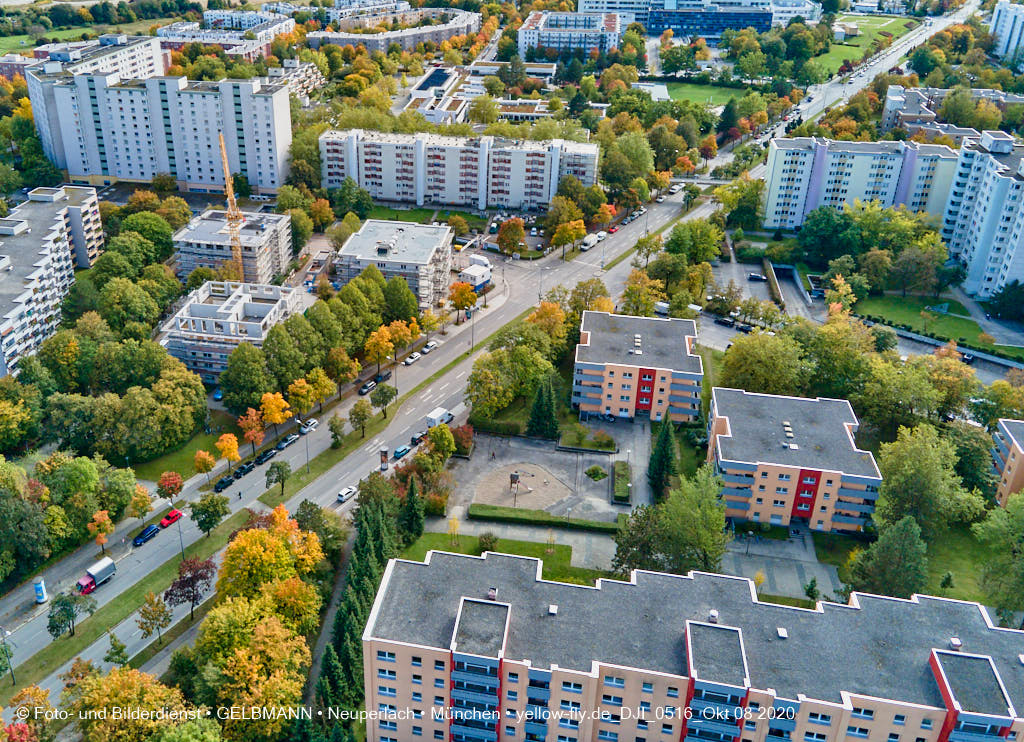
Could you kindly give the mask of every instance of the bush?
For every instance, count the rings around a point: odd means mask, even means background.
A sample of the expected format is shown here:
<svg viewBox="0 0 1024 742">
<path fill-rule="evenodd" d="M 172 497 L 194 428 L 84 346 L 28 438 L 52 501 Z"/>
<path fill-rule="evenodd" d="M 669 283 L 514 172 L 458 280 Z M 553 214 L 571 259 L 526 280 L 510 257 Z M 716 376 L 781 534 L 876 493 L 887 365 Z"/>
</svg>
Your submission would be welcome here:
<svg viewBox="0 0 1024 742">
<path fill-rule="evenodd" d="M 471 425 L 466 424 L 452 429 L 451 431 L 455 442 L 455 454 L 464 456 L 469 454 L 473 446 L 473 438 L 474 430 Z"/>
<path fill-rule="evenodd" d="M 577 519 L 568 519 L 548 513 L 542 510 L 534 510 L 474 503 L 468 507 L 467 515 L 468 519 L 507 523 L 514 523 L 545 526 L 606 533 L 616 533 L 618 529 L 618 523 Z"/>
<path fill-rule="evenodd" d="M 747 244 L 743 244 L 734 248 L 736 256 L 738 262 L 745 263 L 756 263 L 762 260 L 765 255 L 764 249 Z"/>
<path fill-rule="evenodd" d="M 607 449 L 613 449 L 615 445 L 614 440 L 610 434 L 602 430 L 597 430 L 593 436 L 593 442 L 598 448 Z"/>
<path fill-rule="evenodd" d="M 479 554 L 489 551 L 497 551 L 498 543 L 498 537 L 492 532 L 488 531 L 481 534 L 478 539 Z"/>
<path fill-rule="evenodd" d="M 425 496 L 424 509 L 425 516 L 442 517 L 446 515 L 447 496 L 436 493 L 432 493 Z"/>
<path fill-rule="evenodd" d="M 776 241 L 768 246 L 765 252 L 765 257 L 774 262 L 781 263 L 794 263 L 796 245 L 792 243 L 784 241 Z"/>
<path fill-rule="evenodd" d="M 624 503 L 630 503 L 630 495 L 631 469 L 628 463 L 624 461 L 615 461 L 614 466 L 613 499 L 617 502 Z"/>
<path fill-rule="evenodd" d="M 773 235 L 773 240 L 776 242 L 782 242 L 784 238 L 781 230 L 777 229 Z"/>
<path fill-rule="evenodd" d="M 585 471 L 586 475 L 596 482 L 602 480 L 608 476 L 606 471 L 600 465 L 593 465 Z"/>
<path fill-rule="evenodd" d="M 522 434 L 522 427 L 518 422 L 510 421 L 500 421 L 488 420 L 484 418 L 471 415 L 469 419 L 469 423 L 475 431 L 491 433 L 492 434 L 510 436 Z"/>
<path fill-rule="evenodd" d="M 573 445 L 582 446 L 588 438 L 588 429 L 580 423 L 576 422 L 571 426 L 570 430 L 566 435 L 566 439 L 573 442 Z"/>
</svg>

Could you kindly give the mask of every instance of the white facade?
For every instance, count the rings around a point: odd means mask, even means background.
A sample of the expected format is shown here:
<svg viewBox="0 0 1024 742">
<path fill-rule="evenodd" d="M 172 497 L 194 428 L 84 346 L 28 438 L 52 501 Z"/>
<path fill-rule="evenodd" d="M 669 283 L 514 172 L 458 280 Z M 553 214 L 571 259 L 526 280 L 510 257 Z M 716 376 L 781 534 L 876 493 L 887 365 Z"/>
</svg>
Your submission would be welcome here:
<svg viewBox="0 0 1024 742">
<path fill-rule="evenodd" d="M 73 252 L 77 254 L 81 266 L 88 267 L 88 256 L 97 254 L 102 244 L 102 235 L 95 189 L 65 186 L 56 188 L 37 188 L 28 193 L 28 199 L 0 220 L 0 375 L 17 374 L 19 360 L 36 352 L 41 343 L 58 329 L 61 318 L 61 304 L 74 282 Z"/>
<path fill-rule="evenodd" d="M 594 14 L 614 13 L 618 15 L 622 25 L 626 27 L 633 22 L 638 22 L 646 26 L 648 19 L 651 4 L 650 0 L 579 0 L 577 7 L 579 13 Z"/>
<path fill-rule="evenodd" d="M 428 134 L 400 134 L 353 130 L 345 131 L 327 130 L 320 138 L 323 185 L 328 188 L 338 188 L 346 177 L 351 177 L 375 199 L 423 204 L 464 205 L 481 209 L 491 206 L 521 209 L 537 208 L 550 202 L 556 193 L 559 180 L 567 175 L 575 175 L 586 187 L 597 183 L 599 145 L 561 140 L 541 141 L 514 141 L 483 137 L 451 137 Z"/>
<path fill-rule="evenodd" d="M 189 295 L 181 309 L 161 328 L 160 342 L 172 356 L 180 360 L 207 383 L 216 383 L 224 370 L 231 352 L 244 341 L 260 348 L 270 329 L 301 309 L 300 296 L 295 288 L 249 283 L 208 281 Z"/>
<path fill-rule="evenodd" d="M 441 22 L 431 25 L 416 25 L 412 27 L 378 33 L 361 33 L 345 31 L 318 31 L 307 34 L 307 41 L 313 49 L 325 44 L 363 46 L 370 52 L 379 51 L 385 54 L 393 43 L 408 51 L 423 43 L 432 43 L 438 45 L 455 36 L 463 36 L 477 33 L 481 26 L 481 14 L 452 8 L 423 8 L 403 11 L 391 11 L 349 15 L 334 21 L 350 28 L 372 28 L 382 23 L 419 23 L 426 19 L 435 19 Z"/>
<path fill-rule="evenodd" d="M 883 108 L 881 125 L 883 130 L 901 127 L 911 131 L 914 125 L 933 123 L 939 121 L 938 113 L 946 96 L 950 93 L 950 89 L 921 87 L 908 89 L 898 85 L 889 85 Z M 973 101 L 986 100 L 1004 112 L 1010 105 L 1024 104 L 1024 95 L 992 89 L 978 88 L 969 90 Z"/>
<path fill-rule="evenodd" d="M 989 31 L 995 38 L 995 43 L 991 53 L 998 58 L 1019 63 L 1020 51 L 1021 46 L 1024 41 L 1024 5 L 1009 2 L 1009 0 L 1000 0 L 995 6 L 989 26 Z"/>
<path fill-rule="evenodd" d="M 785 26 L 794 18 L 799 17 L 810 23 L 816 22 L 821 18 L 822 8 L 820 3 L 809 0 L 773 0 L 771 4 L 772 20 L 772 25 Z"/>
<path fill-rule="evenodd" d="M 528 16 L 518 30 L 518 46 L 521 53 L 525 53 L 526 49 L 540 47 L 548 49 L 565 50 L 581 49 L 588 52 L 595 50 L 606 52 L 619 46 L 622 31 L 620 17 L 615 13 L 580 13 L 535 11 Z"/>
<path fill-rule="evenodd" d="M 793 229 L 802 225 L 808 213 L 821 206 L 840 208 L 857 200 L 879 202 L 885 206 L 905 206 L 913 212 L 925 212 L 937 218 L 943 214 L 947 195 L 957 166 L 957 153 L 948 147 L 914 142 L 849 142 L 806 137 L 773 139 L 770 144 L 765 178 L 766 184 L 764 227 Z"/>
<path fill-rule="evenodd" d="M 1011 135 L 1000 131 L 984 131 L 978 140 L 966 140 L 959 153 L 959 159 L 945 210 L 942 233 L 951 255 L 966 267 L 967 277 L 962 287 L 969 293 L 984 300 L 1013 280 L 1024 281 L 1024 165 L 1024 145 L 1018 144 Z"/>
<path fill-rule="evenodd" d="M 242 248 L 243 280 L 250 283 L 271 283 L 275 277 L 285 272 L 292 255 L 291 219 L 287 214 L 249 213 L 243 212 L 243 221 L 238 232 Z M 173 238 L 176 252 L 176 274 L 183 280 L 198 267 L 217 268 L 233 259 L 230 235 L 224 211 L 207 209 L 175 233 Z"/>
</svg>

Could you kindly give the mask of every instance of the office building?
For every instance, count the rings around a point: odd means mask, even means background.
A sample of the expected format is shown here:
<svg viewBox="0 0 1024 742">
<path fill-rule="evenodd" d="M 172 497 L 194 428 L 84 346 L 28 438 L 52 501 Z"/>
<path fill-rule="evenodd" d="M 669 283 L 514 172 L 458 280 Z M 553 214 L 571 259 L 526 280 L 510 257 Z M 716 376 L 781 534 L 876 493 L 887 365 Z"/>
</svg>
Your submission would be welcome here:
<svg viewBox="0 0 1024 742">
<path fill-rule="evenodd" d="M 1021 61 L 1021 46 L 1024 41 L 1024 5 L 1006 0 L 1000 0 L 996 4 L 989 23 L 989 31 L 995 39 L 995 43 L 992 49 L 992 54 L 1018 68 Z"/>
<path fill-rule="evenodd" d="M 795 521 L 820 531 L 861 531 L 874 509 L 882 477 L 871 453 L 858 448 L 853 437 L 859 424 L 848 400 L 769 395 L 714 387 L 708 421 L 708 459 L 724 482 L 723 497 L 728 518 L 786 526 Z"/>
<path fill-rule="evenodd" d="M 208 281 L 188 295 L 183 306 L 162 326 L 159 341 L 171 355 L 180 360 L 207 383 L 217 383 L 231 353 L 243 341 L 260 348 L 270 328 L 302 309 L 296 288 L 269 285 L 232 282 Z"/>
<path fill-rule="evenodd" d="M 376 266 L 387 279 L 397 276 L 404 278 L 409 287 L 418 297 L 422 308 L 434 307 L 447 298 L 451 281 L 453 232 L 446 224 L 438 226 L 408 222 L 368 219 L 357 232 L 349 237 L 335 259 L 336 280 L 342 285 L 354 278 L 371 265 Z"/>
<path fill-rule="evenodd" d="M 984 131 L 978 139 L 966 139 L 960 149 L 957 167 L 948 194 L 941 234 L 952 257 L 965 267 L 967 276 L 962 286 L 967 293 L 982 299 L 990 297 L 1010 281 L 1024 279 L 1024 209 L 1021 204 L 1024 193 L 1024 145 L 1017 143 L 1012 135 L 999 131 Z"/>
<path fill-rule="evenodd" d="M 692 320 L 642 317 L 587 311 L 582 316 L 579 341 L 575 353 L 572 398 L 573 407 L 580 410 L 581 416 L 609 414 L 624 418 L 647 417 L 652 420 L 670 419 L 675 422 L 695 421 L 700 413 L 700 396 L 703 374 L 702 359 L 695 351 L 696 325 Z"/>
<path fill-rule="evenodd" d="M 418 204 L 459 205 L 482 209 L 489 207 L 531 209 L 545 206 L 556 194 L 559 180 L 567 175 L 576 176 L 586 188 L 597 182 L 599 153 L 598 144 L 556 140 L 542 141 L 497 139 L 493 137 L 454 137 L 426 133 L 412 134 L 387 133 L 364 130 L 327 130 L 319 138 L 324 188 L 338 188 L 347 177 L 352 178 L 376 200 L 395 201 Z"/>
<path fill-rule="evenodd" d="M 581 50 L 587 53 L 595 52 L 606 52 L 619 47 L 622 30 L 619 16 L 614 13 L 586 13 L 535 11 L 528 16 L 518 30 L 518 48 L 522 51 L 533 48 L 551 49 L 560 51 Z"/>
<path fill-rule="evenodd" d="M 945 98 L 951 89 L 939 88 L 907 88 L 897 85 L 889 85 L 882 111 L 881 128 L 886 131 L 897 127 L 911 131 L 914 125 L 940 122 L 939 111 Z M 997 90 L 979 88 L 969 90 L 974 101 L 987 100 L 1004 112 L 1011 105 L 1024 104 L 1024 95 Z"/>
<path fill-rule="evenodd" d="M 472 556 L 430 551 L 421 562 L 393 559 L 388 563 L 362 637 L 365 707 L 376 713 L 367 724 L 367 742 L 396 742 L 400 740 L 613 742 L 848 741 L 852 739 L 900 742 L 1005 742 L 1024 734 L 1024 632 L 999 627 L 982 604 L 925 596 L 903 600 L 854 592 L 846 605 L 822 602 L 809 610 L 760 601 L 753 583 L 746 578 L 696 572 L 685 576 L 636 570 L 623 580 L 600 579 L 594 587 L 543 580 L 541 560 L 497 553 Z"/>
<path fill-rule="evenodd" d="M 648 33 L 657 35 L 671 29 L 676 37 L 685 38 L 703 37 L 711 42 L 717 41 L 726 29 L 754 28 L 758 33 L 768 31 L 773 23 L 772 0 L 653 0 L 650 8 L 647 27 Z"/>
<path fill-rule="evenodd" d="M 270 284 L 275 277 L 285 273 L 292 256 L 291 220 L 287 214 L 260 213 L 243 213 L 243 222 L 239 230 L 242 249 L 243 282 L 257 284 Z M 174 234 L 176 273 L 184 281 L 192 271 L 199 267 L 217 268 L 233 259 L 230 236 L 225 211 L 207 209 Z"/>
<path fill-rule="evenodd" d="M 412 51 L 421 43 L 431 43 L 439 45 L 453 37 L 477 34 L 481 26 L 481 17 L 479 13 L 450 8 L 428 8 L 355 15 L 334 21 L 349 30 L 310 32 L 306 37 L 310 46 L 314 48 L 327 44 L 363 46 L 370 52 L 378 51 L 386 54 L 392 44 L 398 44 L 403 50 Z M 399 24 L 407 27 L 396 30 L 377 33 L 359 33 L 352 29 L 375 28 L 382 24 Z"/>
<path fill-rule="evenodd" d="M 0 375 L 15 375 L 21 358 L 34 354 L 41 344 L 58 329 L 61 318 L 61 304 L 74 282 L 74 263 L 87 268 L 101 250 L 103 242 L 96 192 L 91 188 L 65 186 L 54 188 L 37 187 L 28 193 L 28 198 L 0 220 Z"/>
<path fill-rule="evenodd" d="M 904 206 L 913 212 L 924 212 L 941 219 L 957 164 L 957 152 L 946 146 L 899 141 L 861 142 L 838 141 L 815 137 L 775 138 L 770 142 L 766 174 L 765 211 L 764 224 L 766 228 L 794 229 L 802 225 L 808 213 L 819 206 L 842 207 L 857 200 L 878 202 L 885 206 Z"/>
<path fill-rule="evenodd" d="M 1024 489 L 1024 440 L 1024 420 L 998 419 L 997 431 L 993 433 L 994 446 L 991 450 L 993 473 L 998 478 L 996 498 L 999 505 L 1005 507 L 1010 496 Z"/>
<path fill-rule="evenodd" d="M 794 18 L 802 18 L 806 23 L 811 24 L 815 23 L 821 18 L 822 10 L 821 4 L 812 0 L 772 0 L 771 4 L 772 16 L 772 25 L 786 27 Z"/>
</svg>

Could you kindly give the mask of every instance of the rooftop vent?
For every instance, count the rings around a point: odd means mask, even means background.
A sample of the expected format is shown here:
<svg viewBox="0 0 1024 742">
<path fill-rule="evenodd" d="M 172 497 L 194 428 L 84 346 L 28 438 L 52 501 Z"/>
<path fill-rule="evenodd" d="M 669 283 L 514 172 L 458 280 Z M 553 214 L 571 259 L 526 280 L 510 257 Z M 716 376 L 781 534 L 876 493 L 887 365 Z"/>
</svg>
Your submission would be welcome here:
<svg viewBox="0 0 1024 742">
<path fill-rule="evenodd" d="M 786 628 L 782 627 L 777 627 L 777 634 L 780 639 L 788 639 L 788 632 Z"/>
<path fill-rule="evenodd" d="M 496 600 L 497 594 L 497 587 L 489 587 L 487 593 L 487 599 L 492 601 Z"/>
<path fill-rule="evenodd" d="M 791 425 L 790 421 L 786 420 L 785 420 L 783 421 L 782 422 L 783 426 L 789 426 Z"/>
<path fill-rule="evenodd" d="M 556 616 L 558 612 L 558 608 L 557 604 L 550 604 L 548 608 L 548 615 L 552 616 Z"/>
<path fill-rule="evenodd" d="M 794 443 L 789 443 L 787 447 L 791 450 L 799 450 L 799 448 L 798 444 Z"/>
<path fill-rule="evenodd" d="M 961 639 L 957 637 L 951 637 L 949 641 L 949 647 L 954 651 L 960 651 L 963 645 L 963 643 Z"/>
<path fill-rule="evenodd" d="M 1019 656 L 1018 654 L 1018 659 L 1023 666 L 1024 664 L 1024 654 L 1020 654 Z"/>
<path fill-rule="evenodd" d="M 717 624 L 719 619 L 719 611 L 716 609 L 711 609 L 709 612 L 708 619 L 709 623 Z"/>
<path fill-rule="evenodd" d="M 787 431 L 785 435 L 787 439 L 791 439 L 795 437 L 795 436 L 791 431 Z"/>
</svg>

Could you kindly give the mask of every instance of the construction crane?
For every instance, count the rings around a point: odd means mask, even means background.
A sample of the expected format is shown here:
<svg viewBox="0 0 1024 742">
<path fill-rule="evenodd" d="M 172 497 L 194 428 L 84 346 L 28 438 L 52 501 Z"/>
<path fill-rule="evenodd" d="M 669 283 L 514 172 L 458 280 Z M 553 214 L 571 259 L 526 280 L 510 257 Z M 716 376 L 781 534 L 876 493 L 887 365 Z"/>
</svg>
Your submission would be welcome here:
<svg viewBox="0 0 1024 742">
<path fill-rule="evenodd" d="M 242 248 L 240 232 L 244 219 L 243 214 L 238 208 L 233 188 L 233 183 L 228 160 L 223 132 L 219 132 L 219 141 L 225 184 L 225 194 L 227 202 L 226 217 L 232 252 L 232 259 L 237 271 L 237 280 L 241 281 L 245 280 L 242 256 Z"/>
</svg>

